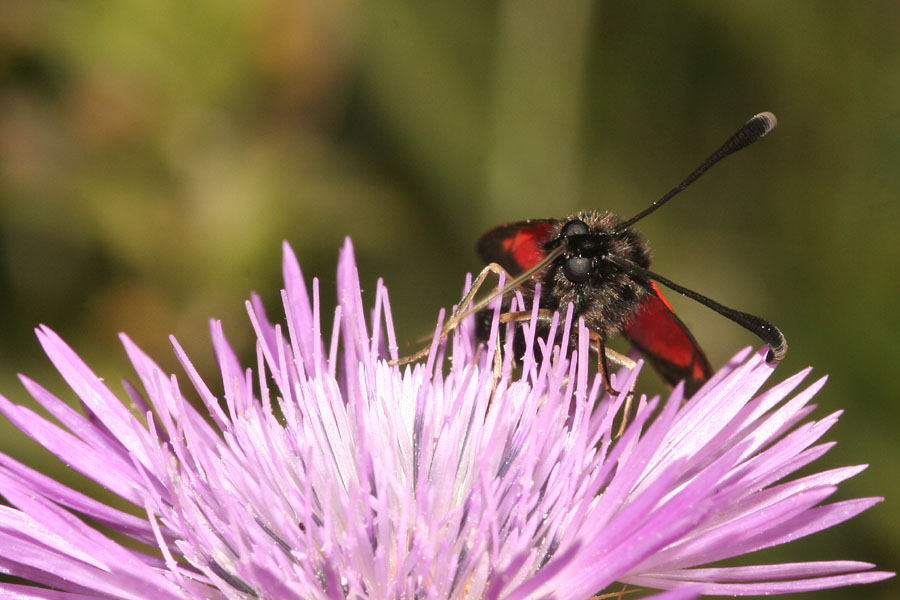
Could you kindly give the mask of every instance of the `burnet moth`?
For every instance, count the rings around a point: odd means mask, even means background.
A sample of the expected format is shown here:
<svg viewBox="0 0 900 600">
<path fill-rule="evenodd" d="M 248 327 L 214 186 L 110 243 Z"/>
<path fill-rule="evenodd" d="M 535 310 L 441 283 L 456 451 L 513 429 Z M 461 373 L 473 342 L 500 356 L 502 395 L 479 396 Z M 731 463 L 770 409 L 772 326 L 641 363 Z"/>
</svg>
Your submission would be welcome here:
<svg viewBox="0 0 900 600">
<path fill-rule="evenodd" d="M 538 322 L 549 325 L 556 311 L 564 312 L 570 302 L 576 316 L 584 319 L 607 391 L 614 392 L 610 382 L 608 362 L 633 367 L 633 361 L 605 346 L 607 338 L 622 334 L 637 349 L 671 386 L 684 379 L 689 393 L 701 386 L 712 374 L 710 363 L 694 337 L 674 312 L 660 290 L 660 284 L 701 303 L 755 334 L 769 346 L 767 360 L 778 363 L 786 355 L 787 343 L 779 329 L 762 318 L 726 307 L 711 299 L 677 284 L 649 270 L 649 245 L 632 227 L 690 185 L 720 160 L 760 139 L 776 126 L 774 114 L 764 112 L 753 117 L 680 183 L 635 216 L 624 220 L 611 213 L 592 210 L 582 211 L 563 219 L 536 219 L 505 224 L 491 229 L 478 242 L 477 249 L 482 259 L 489 264 L 479 275 L 441 332 L 443 338 L 465 317 L 483 310 L 496 298 L 519 290 L 527 300 L 533 296 L 536 284 L 541 283 Z M 489 273 L 507 273 L 507 285 L 473 304 L 474 295 Z M 501 322 L 529 321 L 532 317 L 532 310 L 501 314 Z M 395 362 L 407 363 L 427 355 L 426 349 Z"/>
</svg>

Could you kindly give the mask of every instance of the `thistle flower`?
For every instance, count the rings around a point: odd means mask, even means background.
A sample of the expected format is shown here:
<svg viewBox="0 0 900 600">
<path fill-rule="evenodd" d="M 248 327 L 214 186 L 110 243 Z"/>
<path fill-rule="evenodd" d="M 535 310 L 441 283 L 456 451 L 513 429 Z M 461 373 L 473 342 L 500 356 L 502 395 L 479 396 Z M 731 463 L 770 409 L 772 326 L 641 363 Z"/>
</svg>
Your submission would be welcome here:
<svg viewBox="0 0 900 600">
<path fill-rule="evenodd" d="M 864 468 L 846 467 L 786 481 L 786 477 L 825 453 L 833 444 L 817 443 L 839 414 L 804 423 L 822 379 L 788 398 L 808 372 L 803 372 L 759 394 L 772 369 L 758 354 L 740 353 L 686 403 L 678 387 L 666 401 L 642 399 L 624 436 L 612 440 L 612 423 L 624 397 L 602 397 L 600 379 L 588 375 L 587 332 L 570 317 L 553 326 L 581 328 L 578 351 L 553 350 L 526 324 L 527 353 L 515 376 L 508 346 L 499 380 L 492 371 L 493 341 L 486 350 L 473 344 L 470 325 L 461 326 L 446 347 L 435 347 L 427 362 L 401 369 L 384 360 L 398 354 L 386 290 L 379 281 L 369 323 L 363 306 L 350 242 L 341 253 L 338 275 L 339 302 L 330 341 L 323 340 L 317 280 L 310 299 L 297 260 L 286 244 L 284 259 L 286 328 L 270 322 L 257 296 L 247 306 L 257 338 L 257 371 L 241 367 L 218 322 L 212 321 L 212 336 L 222 378 L 221 395 L 204 382 L 174 339 L 175 352 L 204 408 L 194 408 L 182 390 L 184 380 L 165 373 L 125 336 L 121 338 L 141 385 L 126 384 L 130 410 L 50 328 L 36 330 L 45 352 L 82 402 L 83 415 L 25 376 L 21 382 L 56 422 L 0 397 L 0 412 L 74 469 L 121 497 L 133 510 L 114 509 L 0 454 L 0 492 L 9 506 L 0 507 L 0 568 L 27 583 L 0 583 L 2 594 L 23 598 L 586 598 L 616 583 L 666 590 L 656 598 L 688 598 L 702 593 L 751 595 L 811 590 L 876 581 L 892 576 L 864 563 L 844 561 L 702 568 L 698 566 L 779 544 L 840 523 L 880 501 L 876 497 L 823 504 L 841 482 Z M 621 373 L 627 390 L 637 373 Z"/>
</svg>

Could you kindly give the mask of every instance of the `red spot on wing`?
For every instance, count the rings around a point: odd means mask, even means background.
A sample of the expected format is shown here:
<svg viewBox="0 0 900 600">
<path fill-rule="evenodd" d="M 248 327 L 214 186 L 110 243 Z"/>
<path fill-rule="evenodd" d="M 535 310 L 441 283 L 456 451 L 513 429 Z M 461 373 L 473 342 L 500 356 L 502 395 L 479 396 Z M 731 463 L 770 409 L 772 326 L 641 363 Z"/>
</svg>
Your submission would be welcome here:
<svg viewBox="0 0 900 600">
<path fill-rule="evenodd" d="M 699 345 L 685 325 L 674 313 L 654 281 L 652 292 L 643 302 L 639 311 L 625 329 L 625 335 L 649 360 L 666 381 L 672 385 L 683 379 L 694 383 L 690 387 L 695 388 L 711 376 L 712 370 L 706 357 Z"/>
<path fill-rule="evenodd" d="M 543 259 L 546 254 L 540 244 L 546 237 L 545 233 L 547 228 L 543 226 L 536 226 L 521 229 L 512 236 L 503 240 L 502 244 L 504 248 L 513 258 L 518 266 L 525 270 L 536 264 Z"/>
<path fill-rule="evenodd" d="M 556 222 L 552 220 L 530 220 L 502 225 L 491 230 L 482 237 L 478 244 L 478 251 L 481 257 L 487 262 L 498 263 L 513 276 L 519 275 L 542 260 L 546 255 L 543 245 L 550 237 L 553 228 Z"/>
</svg>

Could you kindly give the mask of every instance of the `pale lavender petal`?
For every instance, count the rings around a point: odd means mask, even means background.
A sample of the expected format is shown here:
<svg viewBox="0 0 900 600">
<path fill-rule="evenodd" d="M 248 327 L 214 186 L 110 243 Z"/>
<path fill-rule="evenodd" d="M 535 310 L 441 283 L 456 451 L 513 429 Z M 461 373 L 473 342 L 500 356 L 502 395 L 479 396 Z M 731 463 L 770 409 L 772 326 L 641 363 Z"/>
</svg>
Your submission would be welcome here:
<svg viewBox="0 0 900 600">
<path fill-rule="evenodd" d="M 318 295 L 316 290 L 315 307 L 311 307 L 305 281 L 297 258 L 289 243 L 283 242 L 283 263 L 282 267 L 285 284 L 284 303 L 291 340 L 294 345 L 294 355 L 302 359 L 305 372 L 314 373 L 321 369 L 321 361 L 324 351 L 321 338 L 321 325 L 318 313 Z"/>
<path fill-rule="evenodd" d="M 47 327 L 43 326 L 36 330 L 38 338 L 45 351 L 60 373 L 80 398 L 115 436 L 123 446 L 130 450 L 139 450 L 133 427 L 134 417 L 121 402 L 60 337 Z"/>
<path fill-rule="evenodd" d="M 107 456 L 102 452 L 91 447 L 59 427 L 51 423 L 25 407 L 12 404 L 0 394 L 0 412 L 16 426 L 47 449 L 76 470 L 95 479 L 99 483 L 124 498 L 136 504 L 140 502 L 140 496 L 135 484 L 133 468 L 129 463 L 117 460 L 115 456 Z"/>
<path fill-rule="evenodd" d="M 5 476 L 14 481 L 19 481 L 26 485 L 31 491 L 40 495 L 57 504 L 65 506 L 136 540 L 146 543 L 153 543 L 152 533 L 146 520 L 126 513 L 104 504 L 70 488 L 18 462 L 0 452 L 0 483 Z M 0 495 L 4 495 L 2 484 L 0 484 Z"/>
<path fill-rule="evenodd" d="M 0 595 L 10 598 L 14 598 L 18 600 L 91 600 L 97 598 L 96 594 L 92 593 L 88 594 L 83 594 L 67 592 L 62 592 L 30 586 L 8 583 L 0 583 Z"/>
<path fill-rule="evenodd" d="M 65 581 L 67 587 L 88 589 L 122 598 L 140 598 L 149 595 L 162 598 L 179 598 L 178 588 L 169 582 L 145 559 L 102 536 L 77 518 L 47 502 L 36 499 L 27 500 L 25 493 L 17 495 L 8 485 L 4 493 L 14 492 L 8 497 L 26 513 L 0 506 L 0 546 L 5 560 L 12 559 L 36 572 L 51 574 L 49 579 L 40 578 L 35 581 L 42 583 Z"/>
<path fill-rule="evenodd" d="M 805 592 L 880 581 L 892 577 L 893 573 L 869 570 L 875 566 L 869 563 L 850 561 L 827 561 L 823 562 L 791 563 L 737 567 L 677 570 L 668 572 L 663 576 L 655 577 L 649 574 L 640 578 L 636 584 L 652 587 L 667 587 L 675 585 L 701 586 L 705 594 L 728 595 L 755 595 Z"/>
</svg>

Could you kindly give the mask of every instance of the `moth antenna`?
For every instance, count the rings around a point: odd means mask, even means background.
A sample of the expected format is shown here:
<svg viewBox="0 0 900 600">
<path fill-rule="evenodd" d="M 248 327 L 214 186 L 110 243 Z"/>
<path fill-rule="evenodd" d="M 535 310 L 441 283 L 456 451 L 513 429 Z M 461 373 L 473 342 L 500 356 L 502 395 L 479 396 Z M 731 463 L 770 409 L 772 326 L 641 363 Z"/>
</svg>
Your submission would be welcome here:
<svg viewBox="0 0 900 600">
<path fill-rule="evenodd" d="M 787 351 L 787 343 L 783 334 L 776 326 L 760 317 L 729 308 L 709 298 L 673 282 L 630 261 L 609 254 L 602 259 L 621 268 L 631 274 L 647 279 L 652 279 L 679 293 L 696 301 L 706 306 L 758 336 L 770 348 L 766 360 L 771 363 L 780 363 L 784 358 Z"/>
<path fill-rule="evenodd" d="M 626 229 L 656 210 L 689 186 L 719 161 L 733 153 L 750 145 L 768 134 L 778 124 L 775 115 L 770 112 L 763 112 L 754 116 L 749 120 L 685 179 L 648 207 L 631 218 L 618 225 L 607 234 L 613 235 Z"/>
</svg>

